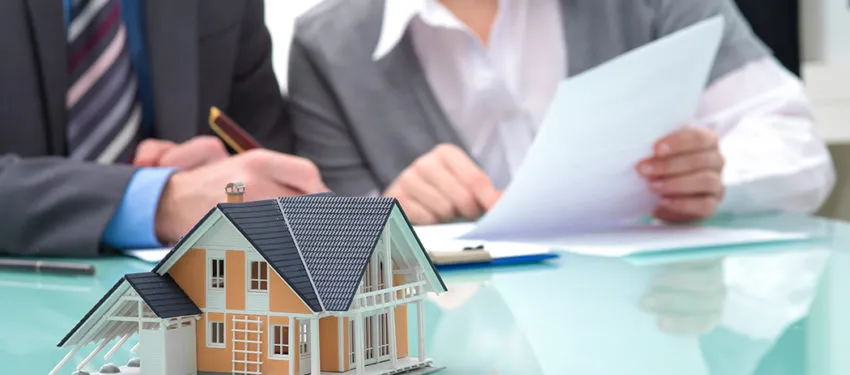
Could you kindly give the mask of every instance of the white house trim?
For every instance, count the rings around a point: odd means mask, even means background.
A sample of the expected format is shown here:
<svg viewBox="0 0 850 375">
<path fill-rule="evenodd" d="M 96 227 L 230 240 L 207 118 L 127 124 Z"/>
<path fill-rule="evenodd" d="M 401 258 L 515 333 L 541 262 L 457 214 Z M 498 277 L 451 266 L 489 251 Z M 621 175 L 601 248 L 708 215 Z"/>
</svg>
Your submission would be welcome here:
<svg viewBox="0 0 850 375">
<path fill-rule="evenodd" d="M 338 327 L 338 336 L 337 334 L 338 340 L 338 371 L 343 373 L 344 369 L 344 363 L 343 361 L 346 356 L 345 349 L 344 351 L 346 341 L 344 336 L 343 325 L 344 319 L 341 317 L 337 317 Z"/>
<path fill-rule="evenodd" d="M 320 344 L 319 340 L 320 334 L 319 323 L 319 319 L 315 317 L 309 320 L 310 328 L 310 348 L 311 370 L 311 375 L 320 375 L 321 371 L 320 352 Z"/>
<path fill-rule="evenodd" d="M 365 366 L 365 360 L 364 353 L 365 355 L 364 328 L 364 321 L 362 313 L 358 312 L 355 316 L 354 326 L 355 342 L 355 346 L 354 350 L 355 354 L 355 361 L 356 373 L 360 375 L 364 373 Z"/>
<path fill-rule="evenodd" d="M 289 374 L 294 375 L 295 373 L 295 356 L 292 349 L 290 349 L 289 372 Z M 289 328 L 289 340 L 291 347 L 298 348 L 298 344 L 292 340 L 295 340 L 294 333 L 295 329 Z M 290 327 L 296 327 L 296 322 L 295 318 L 289 318 Z"/>
<path fill-rule="evenodd" d="M 203 235 L 219 221 L 224 216 L 218 208 L 215 208 L 205 220 L 181 243 L 179 247 L 175 249 L 173 254 L 159 267 L 154 271 L 163 276 L 169 269 L 180 260 L 187 250 L 191 249 Z"/>
<path fill-rule="evenodd" d="M 286 317 L 300 319 L 308 319 L 318 316 L 314 314 L 294 314 L 290 313 L 268 312 L 259 313 L 250 311 L 242 310 L 237 310 L 227 309 L 223 310 L 213 309 L 208 309 L 204 308 L 200 310 L 205 313 L 220 313 L 228 315 L 252 315 L 256 316 L 279 317 Z"/>
<path fill-rule="evenodd" d="M 402 233 L 405 241 L 408 246 L 399 246 L 398 251 L 405 249 L 411 253 L 417 261 L 418 265 L 423 268 L 422 272 L 429 283 L 432 291 L 439 292 L 444 292 L 445 290 L 442 285 L 437 274 L 431 267 L 428 259 L 424 252 L 421 244 L 418 240 L 412 228 L 411 230 L 397 231 Z M 409 227 L 400 210 L 398 204 L 393 208 L 389 222 L 401 228 L 405 227 Z"/>
</svg>

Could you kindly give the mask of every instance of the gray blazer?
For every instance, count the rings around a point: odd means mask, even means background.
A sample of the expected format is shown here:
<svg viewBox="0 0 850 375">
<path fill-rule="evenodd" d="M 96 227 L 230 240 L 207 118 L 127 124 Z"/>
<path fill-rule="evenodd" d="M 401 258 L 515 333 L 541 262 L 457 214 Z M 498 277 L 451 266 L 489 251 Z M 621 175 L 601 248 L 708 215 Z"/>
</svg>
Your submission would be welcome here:
<svg viewBox="0 0 850 375">
<path fill-rule="evenodd" d="M 384 0 L 326 0 L 298 20 L 290 54 L 289 93 L 291 100 L 297 153 L 314 161 L 319 167 L 327 185 L 338 193 L 359 195 L 383 190 L 414 160 L 438 144 L 446 142 L 464 146 L 437 102 L 424 76 L 408 34 L 392 52 L 376 63 L 371 58 L 381 30 Z M 715 15 L 722 14 L 726 20 L 726 31 L 710 80 L 714 80 L 752 60 L 766 56 L 770 53 L 753 34 L 730 0 L 561 0 L 565 37 L 568 48 L 568 76 L 576 75 L 628 51 Z"/>
<path fill-rule="evenodd" d="M 67 114 L 64 106 L 68 83 L 66 71 L 66 48 L 62 0 L 0 0 L 0 81 L 0 252 L 33 255 L 89 256 L 98 254 L 101 236 L 123 195 L 134 169 L 126 165 L 105 166 L 67 161 L 64 138 Z M 285 150 L 291 147 L 291 136 L 283 121 L 284 106 L 271 64 L 270 38 L 264 23 L 263 0 L 145 0 L 147 50 L 155 111 L 155 132 L 158 138 L 179 142 L 209 131 L 206 122 L 210 105 L 218 106 L 270 147 Z"/>
</svg>

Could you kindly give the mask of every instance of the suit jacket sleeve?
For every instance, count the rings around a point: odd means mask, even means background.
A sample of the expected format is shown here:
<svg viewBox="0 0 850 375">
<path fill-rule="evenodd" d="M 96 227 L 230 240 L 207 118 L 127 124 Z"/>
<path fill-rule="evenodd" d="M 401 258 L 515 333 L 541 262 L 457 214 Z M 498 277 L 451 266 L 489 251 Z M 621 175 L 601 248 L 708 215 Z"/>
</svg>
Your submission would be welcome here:
<svg viewBox="0 0 850 375">
<path fill-rule="evenodd" d="M 101 165 L 70 161 L 57 157 L 22 158 L 12 154 L 0 155 L 0 200 L 4 209 L 0 221 L 0 252 L 21 255 L 54 256 L 94 256 L 99 254 L 101 238 L 105 228 L 110 221 L 134 172 L 132 167 L 124 165 Z"/>
<path fill-rule="evenodd" d="M 292 107 L 292 118 L 296 141 L 295 150 L 297 154 L 313 161 L 318 167 L 325 183 L 333 192 L 344 195 L 366 195 L 380 192 L 376 181 L 362 156 L 352 134 L 349 129 L 343 112 L 330 86 L 330 80 L 323 72 L 320 63 L 316 61 L 301 40 L 297 27 L 290 52 L 288 88 Z"/>
<path fill-rule="evenodd" d="M 262 143 L 264 147 L 281 152 L 292 153 L 293 139 L 287 108 L 274 72 L 272 62 L 272 47 L 270 34 L 265 24 L 264 2 L 260 0 L 247 0 L 242 25 L 241 36 L 230 94 L 229 104 L 225 110 L 231 118 L 242 126 Z"/>
</svg>

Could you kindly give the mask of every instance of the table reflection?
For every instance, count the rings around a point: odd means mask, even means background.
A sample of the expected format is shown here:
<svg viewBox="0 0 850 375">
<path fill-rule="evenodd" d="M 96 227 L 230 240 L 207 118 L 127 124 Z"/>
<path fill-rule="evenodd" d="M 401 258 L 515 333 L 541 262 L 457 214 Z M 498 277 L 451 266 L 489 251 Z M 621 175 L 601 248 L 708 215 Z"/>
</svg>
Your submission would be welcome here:
<svg viewBox="0 0 850 375">
<path fill-rule="evenodd" d="M 447 368 L 447 374 L 510 374 L 667 375 L 761 375 L 758 368 L 783 334 L 807 316 L 830 252 L 808 249 L 778 253 L 730 255 L 693 261 L 645 262 L 634 264 L 626 261 L 568 255 L 563 256 L 555 267 L 526 273 L 524 269 L 447 274 L 449 293 L 431 299 L 426 310 L 429 337 L 428 356 Z"/>
</svg>

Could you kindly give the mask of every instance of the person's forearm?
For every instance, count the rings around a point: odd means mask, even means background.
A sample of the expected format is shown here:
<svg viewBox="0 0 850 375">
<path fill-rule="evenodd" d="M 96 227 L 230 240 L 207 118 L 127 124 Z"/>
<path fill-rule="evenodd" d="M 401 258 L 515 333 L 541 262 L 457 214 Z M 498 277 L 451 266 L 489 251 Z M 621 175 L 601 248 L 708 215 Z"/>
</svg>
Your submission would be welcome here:
<svg viewBox="0 0 850 375">
<path fill-rule="evenodd" d="M 821 141 L 804 131 L 776 131 L 771 129 L 807 127 L 812 126 L 807 118 L 777 116 L 746 119 L 752 132 L 743 131 L 739 134 L 729 134 L 721 143 L 721 149 L 727 161 L 724 173 L 724 181 L 727 191 L 720 211 L 734 213 L 752 213 L 772 211 L 811 213 L 817 210 L 832 190 L 835 178 L 832 163 L 828 152 Z M 766 128 L 760 133 L 756 128 Z"/>
<path fill-rule="evenodd" d="M 4 212 L 0 220 L 0 253 L 47 256 L 96 256 L 101 248 L 101 237 L 122 198 L 124 191 L 134 172 L 135 168 L 125 165 L 103 165 L 70 161 L 57 157 L 24 158 L 9 154 L 0 156 L 0 199 Z"/>
<path fill-rule="evenodd" d="M 802 83 L 782 68 L 773 58 L 757 61 L 729 74 L 706 91 L 698 115 L 698 123 L 708 125 L 716 131 L 720 140 L 720 149 L 725 161 L 723 176 L 726 193 L 719 211 L 733 213 L 754 213 L 770 211 L 809 212 L 816 211 L 832 190 L 835 178 L 831 158 L 825 144 L 815 133 L 812 109 L 805 95 Z"/>
</svg>

